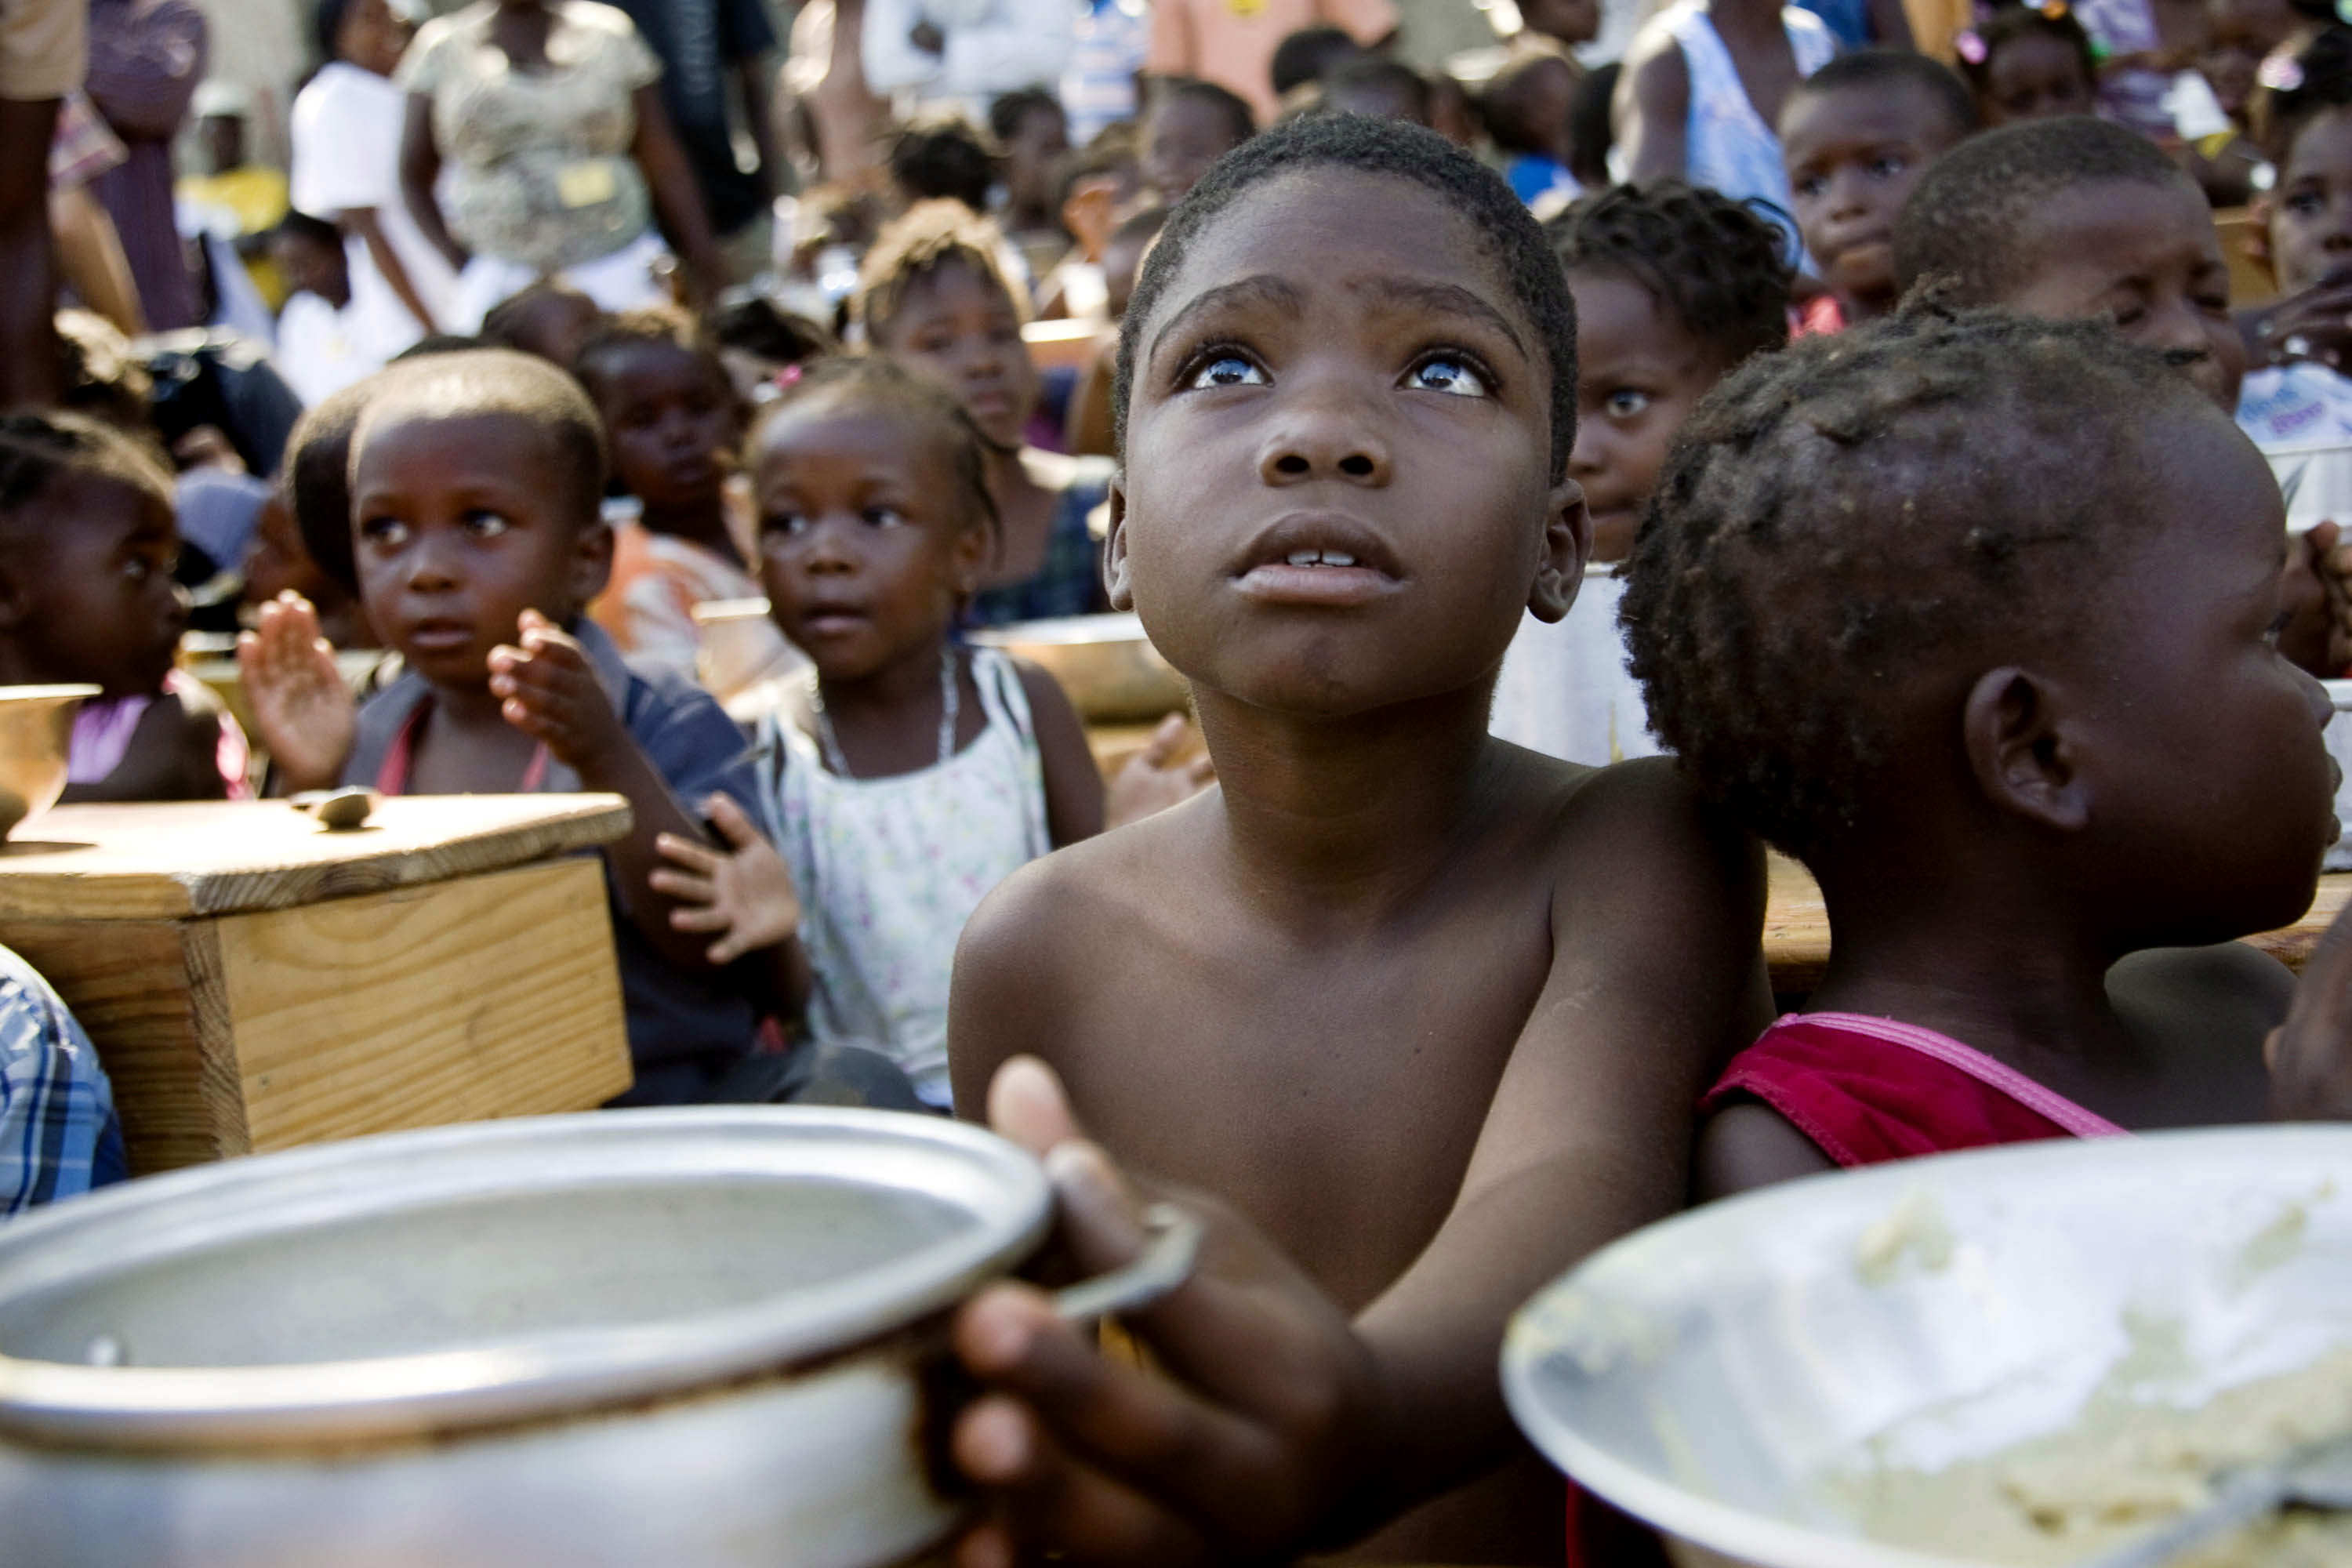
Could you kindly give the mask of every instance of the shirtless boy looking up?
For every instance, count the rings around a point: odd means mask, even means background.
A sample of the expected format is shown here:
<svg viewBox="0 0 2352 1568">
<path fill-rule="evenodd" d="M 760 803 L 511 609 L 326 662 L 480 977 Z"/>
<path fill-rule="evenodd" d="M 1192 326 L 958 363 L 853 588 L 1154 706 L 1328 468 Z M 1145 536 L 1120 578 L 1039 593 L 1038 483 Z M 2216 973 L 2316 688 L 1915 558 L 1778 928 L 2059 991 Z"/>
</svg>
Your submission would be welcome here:
<svg viewBox="0 0 2352 1568">
<path fill-rule="evenodd" d="M 958 1430 L 959 1460 L 995 1494 L 998 1521 L 964 1542 L 964 1563 L 1010 1563 L 1015 1542 L 1089 1561 L 1229 1563 L 1350 1541 L 1436 1497 L 1373 1543 L 1382 1557 L 1449 1562 L 1559 1561 L 1561 1488 L 1514 1437 L 1494 1370 L 1505 1319 L 1536 1287 L 1602 1242 L 1683 1204 L 1693 1103 L 1712 1065 L 1768 1015 L 1757 956 L 1763 886 L 1757 851 L 1703 814 L 1668 763 L 1579 769 L 1489 738 L 1490 689 L 1522 613 L 1564 615 L 1590 546 L 1582 497 L 1564 474 L 1575 431 L 1574 324 L 1563 272 L 1538 226 L 1498 178 L 1427 131 L 1359 118 L 1312 119 L 1265 134 L 1223 160 L 1172 214 L 1129 308 L 1116 397 L 1124 461 L 1107 550 L 1112 594 L 1191 681 L 1222 789 L 1018 872 L 972 918 L 958 957 L 949 1033 L 958 1106 L 978 1116 L 1000 1065 L 1034 1051 L 1062 1075 L 1075 1113 L 1118 1164 L 1206 1194 L 1272 1240 L 1337 1308 L 1299 1309 L 1297 1278 L 1222 1230 L 1195 1283 L 1134 1322 L 1166 1370 L 1148 1376 L 1095 1356 L 1013 1286 L 983 1299 L 961 1321 L 966 1363 L 1009 1397 L 981 1400 Z"/>
</svg>

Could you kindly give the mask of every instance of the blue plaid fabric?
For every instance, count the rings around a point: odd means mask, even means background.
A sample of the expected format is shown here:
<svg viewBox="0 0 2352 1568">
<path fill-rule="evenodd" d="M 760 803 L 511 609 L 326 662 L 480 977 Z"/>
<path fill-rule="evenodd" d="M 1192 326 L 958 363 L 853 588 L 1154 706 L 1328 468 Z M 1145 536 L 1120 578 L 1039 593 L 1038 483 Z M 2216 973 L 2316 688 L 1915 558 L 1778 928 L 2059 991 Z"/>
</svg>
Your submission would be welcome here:
<svg viewBox="0 0 2352 1568">
<path fill-rule="evenodd" d="M 92 1045 L 67 1007 L 38 973 L 16 953 L 0 946 L 0 1215 L 7 1215 L 123 1179 L 127 1173 L 121 1135 L 108 1080 Z"/>
</svg>

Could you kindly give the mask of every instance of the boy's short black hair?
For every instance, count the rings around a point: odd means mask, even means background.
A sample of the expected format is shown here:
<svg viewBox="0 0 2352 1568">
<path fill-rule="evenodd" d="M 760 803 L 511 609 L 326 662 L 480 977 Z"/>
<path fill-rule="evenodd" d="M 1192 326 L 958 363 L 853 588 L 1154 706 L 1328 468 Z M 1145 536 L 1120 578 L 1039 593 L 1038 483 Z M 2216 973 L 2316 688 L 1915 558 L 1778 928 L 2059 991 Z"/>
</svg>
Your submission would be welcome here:
<svg viewBox="0 0 2352 1568">
<path fill-rule="evenodd" d="M 547 278 L 536 281 L 488 308 L 479 326 L 478 336 L 487 346 L 521 351 L 528 336 L 524 323 L 530 313 L 546 304 L 559 301 L 583 303 L 602 313 L 589 295 L 558 279 Z"/>
<path fill-rule="evenodd" d="M 2273 86 L 2269 79 L 2258 83 L 2249 114 L 2263 153 L 2284 176 L 2295 140 L 2313 121 L 2330 110 L 2352 107 L 2352 28 L 2333 26 L 2319 33 L 2292 61 L 2292 70 L 2263 73 L 2282 85 Z"/>
<path fill-rule="evenodd" d="M 485 337 L 448 333 L 429 333 L 392 357 L 391 363 L 396 363 L 443 354 L 493 347 L 512 346 L 491 342 Z"/>
<path fill-rule="evenodd" d="M 1998 6 L 1985 22 L 1967 33 L 1958 56 L 1961 69 L 1971 89 L 1979 99 L 1990 91 L 1990 66 L 2000 49 L 2021 37 L 2038 33 L 2059 40 L 2074 51 L 2081 62 L 2085 81 L 2095 87 L 2098 81 L 2097 58 L 2091 37 L 2080 21 L 2063 5 L 2050 9 L 2035 4 L 2013 3 Z"/>
<path fill-rule="evenodd" d="M 1955 142 L 1979 131 L 1981 121 L 1974 92 L 1956 72 L 1937 60 L 1907 48 L 1870 47 L 1837 56 L 1796 86 L 1791 96 L 1824 96 L 1834 91 L 1885 87 L 1913 89 L 1942 113 Z"/>
<path fill-rule="evenodd" d="M 951 268 L 965 268 L 1003 291 L 1017 314 L 1025 317 L 1025 300 L 1002 268 L 1002 237 L 993 225 L 960 203 L 933 201 L 917 204 L 883 230 L 861 264 L 858 286 L 852 301 L 853 318 L 864 326 L 868 342 L 877 344 L 890 329 L 915 288 Z"/>
<path fill-rule="evenodd" d="M 1432 89 L 1429 81 L 1402 63 L 1383 55 L 1367 54 L 1335 64 L 1322 78 L 1324 107 L 1330 110 L 1337 96 L 1352 89 L 1397 94 L 1411 105 L 1415 120 L 1426 124 L 1432 109 Z"/>
<path fill-rule="evenodd" d="M 1123 455 L 1138 345 L 1160 297 L 1181 267 L 1194 241 L 1243 196 L 1268 180 L 1326 167 L 1351 170 L 1404 180 L 1439 196 L 1471 226 L 1533 327 L 1550 376 L 1551 479 L 1561 479 L 1574 444 L 1577 400 L 1574 312 L 1563 269 L 1529 211 L 1495 173 L 1436 133 L 1419 126 L 1355 116 L 1306 118 L 1254 138 L 1221 159 L 1175 207 L 1140 268 L 1121 329 L 1113 387 L 1114 447 Z"/>
<path fill-rule="evenodd" d="M 276 229 L 290 237 L 309 242 L 339 253 L 344 248 L 341 231 L 332 224 L 320 217 L 290 208 L 276 225 Z"/>
<path fill-rule="evenodd" d="M 724 366 L 694 317 L 675 305 L 658 304 L 606 316 L 588 333 L 574 357 L 571 372 L 593 400 L 602 398 L 601 380 L 609 372 L 611 360 L 633 349 L 647 347 L 672 348 L 697 357 L 720 387 L 731 386 Z"/>
<path fill-rule="evenodd" d="M 325 576 L 356 598 L 360 593 L 352 543 L 351 463 L 352 442 L 363 412 L 403 371 L 395 366 L 353 383 L 326 396 L 301 414 L 289 437 L 280 474 L 281 489 L 305 550 Z"/>
<path fill-rule="evenodd" d="M 351 474 L 353 479 L 370 437 L 382 426 L 402 418 L 455 419 L 488 416 L 511 416 L 528 422 L 544 433 L 568 493 L 564 498 L 575 520 L 584 524 L 598 519 L 609 471 L 602 424 L 595 408 L 575 378 L 535 355 L 503 348 L 488 348 L 411 361 L 362 409 L 351 442 Z"/>
<path fill-rule="evenodd" d="M 1286 36 L 1278 44 L 1270 62 L 1270 81 L 1276 98 L 1287 96 L 1294 89 L 1318 80 L 1336 65 L 1363 52 L 1360 45 L 1341 27 L 1327 24 L 1300 28 Z"/>
<path fill-rule="evenodd" d="M 1755 353 L 1780 349 L 1789 342 L 1790 272 L 1783 232 L 1747 205 L 1708 189 L 1664 179 L 1645 187 L 1618 185 L 1580 199 L 1546 226 L 1565 269 L 1617 271 L 1646 289 L 1727 367 Z"/>
<path fill-rule="evenodd" d="M 887 356 L 875 353 L 835 354 L 809 362 L 799 375 L 761 411 L 746 450 L 756 454 L 769 427 L 793 411 L 830 399 L 908 414 L 935 432 L 948 456 L 960 492 L 971 510 L 971 519 L 993 538 L 999 533 L 999 517 L 986 481 L 988 443 L 959 399 L 937 384 L 903 368 Z"/>
<path fill-rule="evenodd" d="M 106 421 L 69 411 L 23 410 L 0 414 L 0 522 L 11 521 L 28 510 L 53 482 L 71 473 L 118 483 L 145 493 L 169 511 L 174 504 L 172 475 L 154 448 Z"/>
<path fill-rule="evenodd" d="M 1049 111 L 1058 118 L 1066 118 L 1058 96 L 1042 88 L 1020 88 L 992 99 L 988 109 L 989 128 L 999 145 L 1009 144 L 1018 134 L 1023 121 L 1032 111 Z"/>
<path fill-rule="evenodd" d="M 1258 133 L 1255 114 L 1248 102 L 1221 85 L 1194 78 L 1163 78 L 1157 80 L 1150 91 L 1147 118 L 1171 103 L 1191 100 L 1208 108 L 1226 120 L 1231 138 L 1236 147 Z"/>
<path fill-rule="evenodd" d="M 2028 279 L 2038 258 L 2025 253 L 2021 241 L 2037 214 L 2063 191 L 2111 183 L 2194 187 L 2194 182 L 2145 135 L 2088 115 L 2024 121 L 1972 137 L 1939 159 L 1921 176 L 1904 204 L 1894 234 L 1894 268 L 1898 291 L 1930 278 L 1948 289 L 1948 302 L 1960 305 L 1993 304 Z"/>
<path fill-rule="evenodd" d="M 995 176 L 999 151 L 988 135 L 960 112 L 950 110 L 927 111 L 899 127 L 892 140 L 887 157 L 888 170 L 895 183 L 915 202 L 943 199 L 958 201 L 975 214 L 985 213 Z"/>
<path fill-rule="evenodd" d="M 1621 617 L 1654 730 L 1700 788 L 1788 853 L 1805 858 L 1874 817 L 1874 777 L 1921 726 L 1942 721 L 1952 681 L 2079 631 L 2097 578 L 2132 559 L 2131 539 L 2162 513 L 2149 447 L 2184 414 L 2211 418 L 2210 405 L 2161 354 L 2126 340 L 2103 320 L 2061 321 L 1913 304 L 1891 317 L 1748 361 L 1705 398 L 1680 431 L 1629 560 Z"/>
<path fill-rule="evenodd" d="M 723 298 L 707 318 L 709 332 L 719 347 L 740 350 L 779 363 L 793 364 L 838 351 L 839 345 L 824 327 L 803 316 L 785 310 L 761 293 L 746 292 Z"/>
</svg>

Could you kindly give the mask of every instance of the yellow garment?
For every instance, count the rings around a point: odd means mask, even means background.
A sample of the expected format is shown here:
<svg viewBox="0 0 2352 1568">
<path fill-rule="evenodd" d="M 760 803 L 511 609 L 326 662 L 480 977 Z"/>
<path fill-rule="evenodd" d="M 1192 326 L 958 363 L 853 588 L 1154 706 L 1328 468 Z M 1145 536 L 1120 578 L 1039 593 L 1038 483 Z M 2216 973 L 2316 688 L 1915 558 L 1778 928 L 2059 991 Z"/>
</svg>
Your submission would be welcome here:
<svg viewBox="0 0 2352 1568">
<path fill-rule="evenodd" d="M 236 222 L 236 238 L 257 236 L 275 226 L 291 208 L 288 176 L 278 170 L 249 163 L 217 175 L 183 177 L 175 184 L 174 194 L 181 202 L 228 215 Z M 283 307 L 288 291 L 284 279 L 266 253 L 245 256 L 246 268 L 262 299 L 273 313 Z"/>
</svg>

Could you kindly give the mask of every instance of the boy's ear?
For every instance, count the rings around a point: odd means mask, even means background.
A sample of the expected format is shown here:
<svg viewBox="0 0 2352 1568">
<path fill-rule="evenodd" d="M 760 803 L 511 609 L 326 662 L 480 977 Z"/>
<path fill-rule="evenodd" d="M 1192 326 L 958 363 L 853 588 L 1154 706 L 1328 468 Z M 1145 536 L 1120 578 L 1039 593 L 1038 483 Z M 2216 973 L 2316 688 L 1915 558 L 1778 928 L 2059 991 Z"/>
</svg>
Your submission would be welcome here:
<svg viewBox="0 0 2352 1568">
<path fill-rule="evenodd" d="M 1108 488 L 1107 501 L 1109 521 L 1103 556 L 1103 570 L 1108 600 L 1113 609 L 1124 613 L 1135 607 L 1124 531 L 1126 519 L 1123 469 L 1114 474 Z"/>
<path fill-rule="evenodd" d="M 1591 543 L 1591 518 L 1580 484 L 1565 478 L 1549 491 L 1536 576 L 1527 607 L 1542 622 L 1558 622 L 1564 617 L 1579 592 Z"/>
<path fill-rule="evenodd" d="M 611 526 L 600 517 L 579 529 L 572 559 L 569 583 L 575 610 L 583 610 L 605 589 L 611 575 L 615 540 Z"/>
<path fill-rule="evenodd" d="M 2089 823 L 2092 788 L 2084 769 L 2080 731 L 2057 689 L 2031 671 L 2005 666 L 1980 676 L 1969 693 L 1963 714 L 1964 743 L 1972 773 L 1982 795 L 1998 808 L 2062 831 L 2078 831 Z"/>
</svg>

